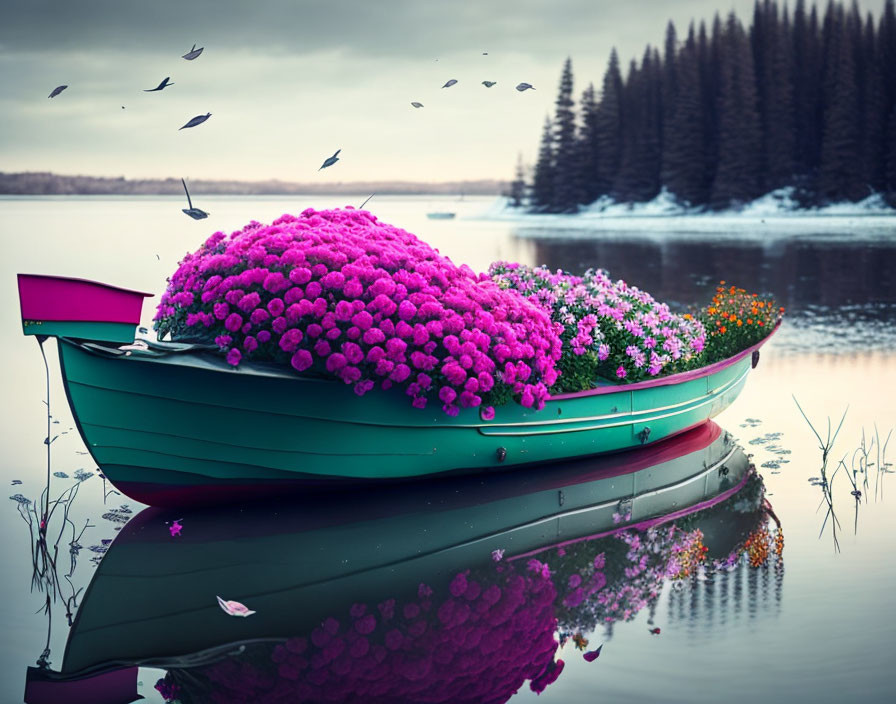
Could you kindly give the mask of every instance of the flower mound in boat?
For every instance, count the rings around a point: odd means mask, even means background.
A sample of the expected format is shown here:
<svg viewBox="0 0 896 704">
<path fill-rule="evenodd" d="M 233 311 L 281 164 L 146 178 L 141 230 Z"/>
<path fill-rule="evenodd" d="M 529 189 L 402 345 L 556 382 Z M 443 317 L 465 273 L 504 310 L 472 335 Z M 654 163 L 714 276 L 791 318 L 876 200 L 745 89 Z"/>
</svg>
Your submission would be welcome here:
<svg viewBox="0 0 896 704">
<path fill-rule="evenodd" d="M 380 222 L 365 210 L 306 210 L 298 216 L 284 215 L 269 225 L 254 222 L 229 235 L 217 231 L 194 253 L 186 256 L 171 279 L 154 318 L 159 337 L 214 340 L 230 364 L 237 366 L 244 358 L 279 361 L 303 372 L 310 369 L 340 379 L 361 395 L 376 387 L 402 386 L 416 408 L 424 408 L 429 400 L 438 399 L 447 414 L 456 415 L 460 409 L 483 405 L 487 416 L 491 406 L 515 397 L 525 406 L 540 408 L 558 375 L 555 365 L 561 354 L 561 340 L 548 312 L 463 265 L 459 267 L 411 233 Z"/>
</svg>

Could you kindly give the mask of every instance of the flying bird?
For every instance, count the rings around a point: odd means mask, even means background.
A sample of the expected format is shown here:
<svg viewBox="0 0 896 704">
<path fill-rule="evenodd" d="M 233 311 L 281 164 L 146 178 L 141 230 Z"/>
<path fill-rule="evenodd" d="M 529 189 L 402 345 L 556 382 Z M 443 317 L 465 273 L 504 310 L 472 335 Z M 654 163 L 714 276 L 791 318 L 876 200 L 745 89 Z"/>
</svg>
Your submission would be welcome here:
<svg viewBox="0 0 896 704">
<path fill-rule="evenodd" d="M 197 49 L 195 43 L 191 50 L 182 56 L 183 59 L 189 60 L 193 60 L 197 58 L 203 51 L 204 47 Z"/>
<path fill-rule="evenodd" d="M 181 130 L 187 128 L 191 128 L 203 123 L 211 116 L 211 113 L 206 113 L 206 115 L 202 115 L 194 117 L 187 123 L 178 130 Z"/>
<path fill-rule="evenodd" d="M 490 88 L 497 83 L 493 81 L 484 80 L 482 83 L 485 87 Z"/>
<path fill-rule="evenodd" d="M 144 89 L 143 93 L 144 92 L 153 92 L 162 90 L 170 85 L 174 85 L 173 82 L 169 82 L 171 77 L 167 77 L 161 81 L 157 87 L 153 89 Z"/>
<path fill-rule="evenodd" d="M 597 659 L 600 655 L 603 643 L 599 647 L 592 651 L 587 652 L 583 653 L 583 658 L 588 662 L 592 662 Z"/>
<path fill-rule="evenodd" d="M 416 108 L 420 108 L 424 107 L 422 103 L 415 101 L 410 103 L 412 104 L 411 105 Z"/>
<path fill-rule="evenodd" d="M 458 82 L 456 79 L 449 79 L 442 87 L 442 88 L 446 88 L 450 87 L 454 85 Z"/>
<path fill-rule="evenodd" d="M 228 615 L 240 617 L 247 617 L 257 612 L 250 610 L 242 603 L 235 601 L 227 601 L 222 599 L 218 596 L 216 596 L 219 605 Z"/>
<path fill-rule="evenodd" d="M 60 94 L 63 91 L 69 86 L 67 85 L 61 85 L 53 89 L 53 91 L 49 94 L 48 98 L 53 98 Z"/>
<path fill-rule="evenodd" d="M 516 86 L 516 90 L 522 92 L 528 89 L 536 89 L 530 84 L 525 82 L 521 82 Z"/>
<path fill-rule="evenodd" d="M 319 171 L 323 169 L 331 166 L 336 163 L 339 159 L 338 154 L 342 151 L 339 148 L 333 155 L 325 160 L 320 168 L 318 169 Z"/>
<path fill-rule="evenodd" d="M 208 217 L 209 213 L 198 208 L 194 208 L 192 205 L 191 199 L 184 179 L 182 177 L 182 181 L 186 195 L 187 195 L 189 208 L 187 209 L 182 209 L 183 212 L 195 220 L 200 220 Z"/>
</svg>

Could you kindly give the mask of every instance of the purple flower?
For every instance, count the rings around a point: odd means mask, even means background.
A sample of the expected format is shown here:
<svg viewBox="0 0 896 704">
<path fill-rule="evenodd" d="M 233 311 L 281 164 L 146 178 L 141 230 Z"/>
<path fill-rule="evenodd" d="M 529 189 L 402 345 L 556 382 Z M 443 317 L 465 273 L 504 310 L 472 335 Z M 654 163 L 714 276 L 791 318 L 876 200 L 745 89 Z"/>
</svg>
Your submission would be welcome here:
<svg viewBox="0 0 896 704">
<path fill-rule="evenodd" d="M 291 359 L 291 364 L 297 371 L 302 372 L 312 366 L 313 360 L 309 350 L 300 350 L 294 354 Z"/>
<path fill-rule="evenodd" d="M 227 363 L 233 366 L 236 366 L 240 363 L 242 356 L 241 352 L 238 349 L 234 348 L 227 353 L 226 359 Z"/>
</svg>

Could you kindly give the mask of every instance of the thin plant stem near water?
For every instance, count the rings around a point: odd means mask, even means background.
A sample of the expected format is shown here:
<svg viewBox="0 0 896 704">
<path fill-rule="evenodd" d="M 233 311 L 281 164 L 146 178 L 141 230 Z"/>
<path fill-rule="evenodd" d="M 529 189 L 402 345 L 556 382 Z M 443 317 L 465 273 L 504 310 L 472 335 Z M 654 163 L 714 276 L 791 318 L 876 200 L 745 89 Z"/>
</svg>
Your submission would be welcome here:
<svg viewBox="0 0 896 704">
<path fill-rule="evenodd" d="M 827 473 L 829 457 L 837 437 L 843 425 L 848 408 L 844 412 L 836 429 L 832 434 L 831 420 L 828 416 L 826 437 L 823 439 L 803 410 L 797 399 L 792 396 L 801 414 L 818 440 L 819 446 L 822 456 L 820 471 L 823 496 L 819 506 L 827 504 L 827 511 L 819 534 L 820 538 L 830 518 L 835 551 L 840 552 L 837 530 L 840 526 L 834 508 L 832 485 L 835 477 L 841 466 L 846 468 L 842 459 L 829 477 Z"/>
</svg>

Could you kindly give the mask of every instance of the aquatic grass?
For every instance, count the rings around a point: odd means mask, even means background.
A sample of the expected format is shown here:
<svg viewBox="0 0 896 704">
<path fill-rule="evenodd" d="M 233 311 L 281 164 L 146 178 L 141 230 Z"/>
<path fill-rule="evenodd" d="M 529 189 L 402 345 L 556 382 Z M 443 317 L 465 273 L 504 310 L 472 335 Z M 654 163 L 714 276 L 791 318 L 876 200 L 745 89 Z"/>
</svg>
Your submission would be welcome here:
<svg viewBox="0 0 896 704">
<path fill-rule="evenodd" d="M 820 539 L 830 518 L 835 551 L 840 552 L 839 541 L 837 535 L 837 529 L 841 527 L 834 508 L 832 484 L 840 468 L 845 466 L 842 459 L 829 477 L 827 472 L 829 458 L 837 437 L 843 425 L 848 409 L 848 405 L 832 435 L 831 417 L 827 417 L 827 431 L 824 439 L 811 422 L 797 400 L 795 396 L 792 396 L 802 416 L 806 421 L 819 443 L 819 449 L 822 454 L 820 471 L 821 477 L 817 485 L 822 488 L 822 499 L 817 510 L 827 504 L 827 509 L 819 535 Z"/>
<path fill-rule="evenodd" d="M 52 473 L 52 445 L 59 435 L 51 436 L 53 421 L 50 392 L 49 371 L 44 345 L 47 337 L 37 336 L 46 373 L 46 398 L 42 400 L 47 412 L 47 434 L 43 442 L 46 448 L 46 480 L 38 499 L 33 501 L 19 494 L 9 498 L 16 501 L 18 512 L 28 527 L 32 567 L 31 590 L 45 594 L 43 604 L 38 611 L 48 615 L 47 637 L 44 648 L 36 662 L 38 667 L 44 669 L 50 666 L 50 646 L 52 635 L 52 605 L 59 600 L 63 605 L 68 626 L 72 626 L 79 599 L 84 588 L 76 588 L 72 580 L 78 561 L 82 538 L 87 530 L 95 526 L 87 518 L 79 529 L 70 514 L 81 484 L 92 475 L 80 469 L 75 474 L 75 482 L 52 499 L 52 476 L 68 477 L 63 472 Z M 64 574 L 60 564 L 61 558 L 60 547 L 69 527 L 71 531 L 71 539 L 67 542 L 69 559 L 68 571 Z M 58 533 L 55 527 L 58 522 Z"/>
</svg>

